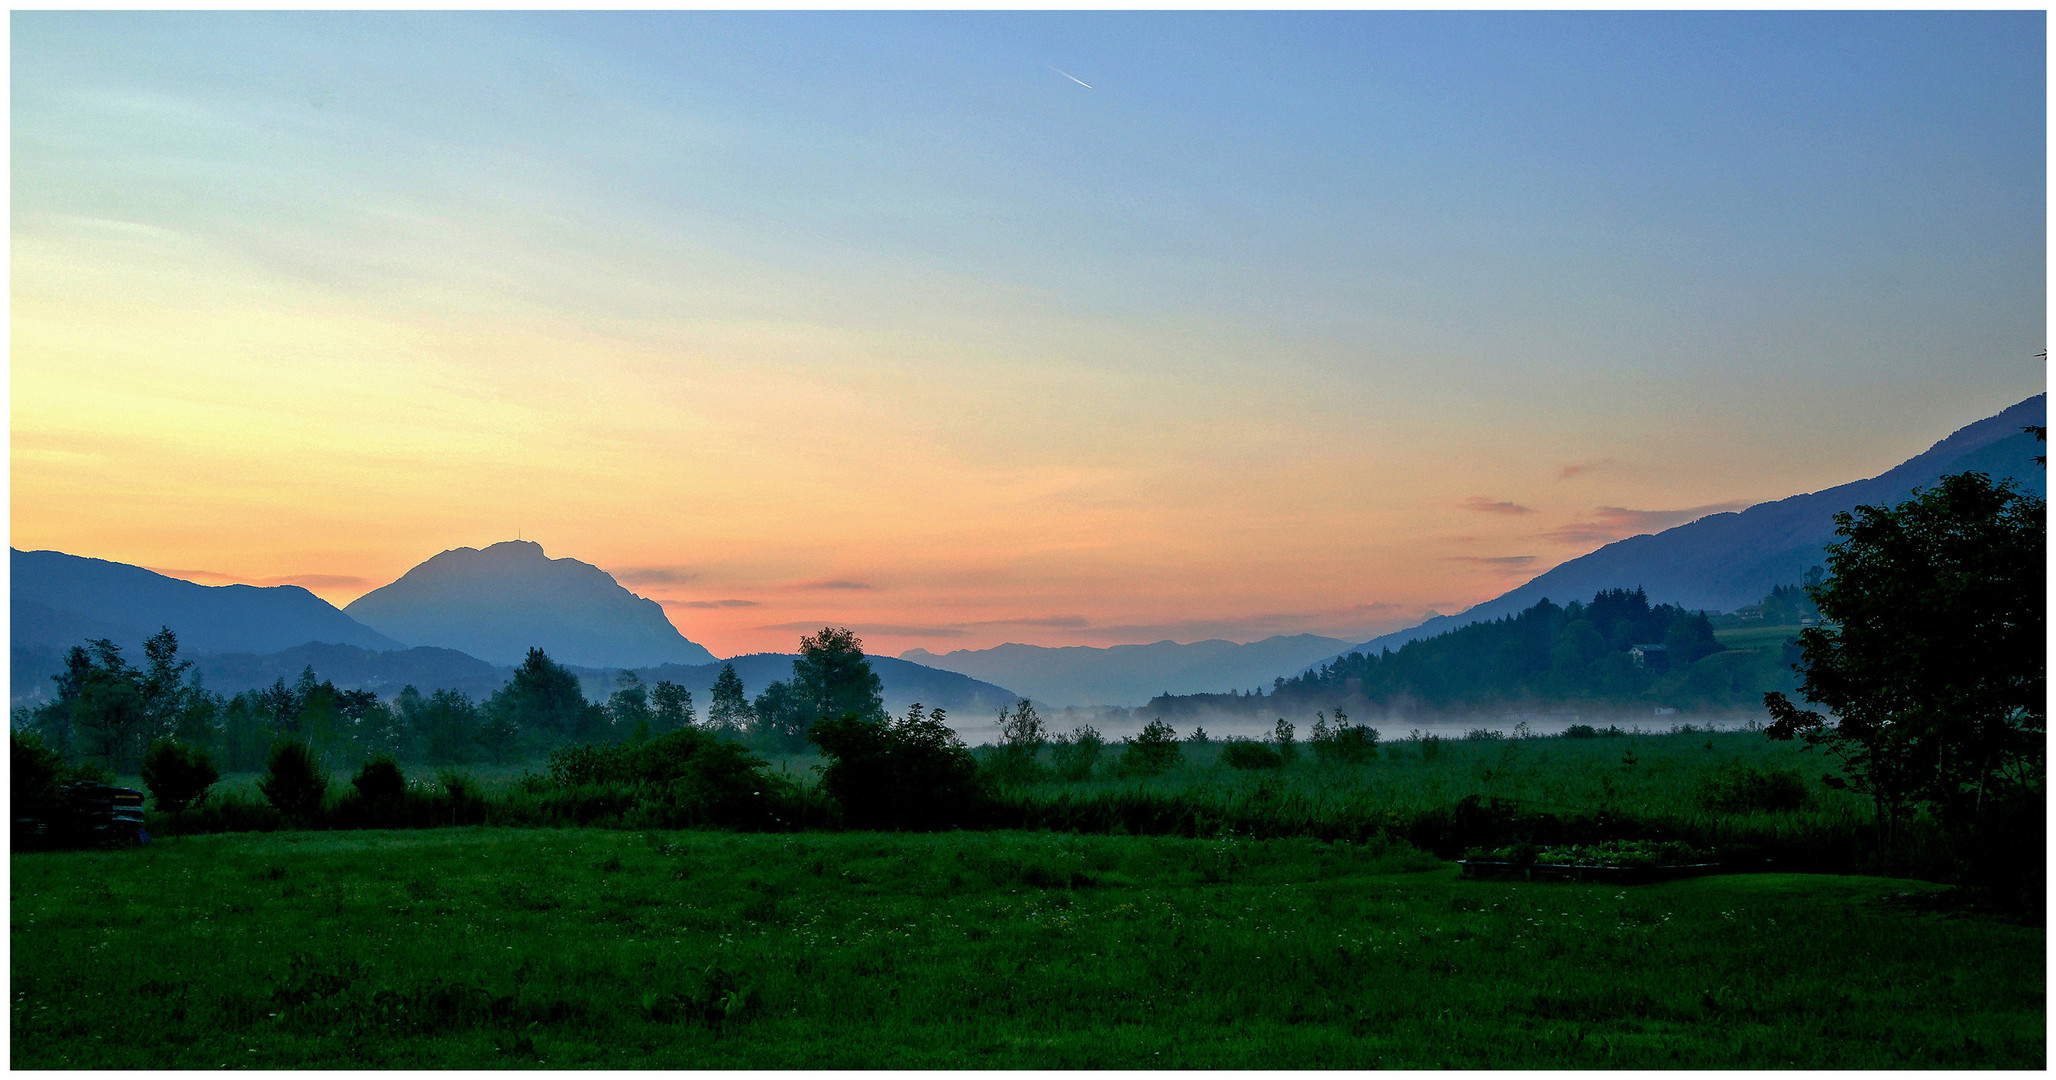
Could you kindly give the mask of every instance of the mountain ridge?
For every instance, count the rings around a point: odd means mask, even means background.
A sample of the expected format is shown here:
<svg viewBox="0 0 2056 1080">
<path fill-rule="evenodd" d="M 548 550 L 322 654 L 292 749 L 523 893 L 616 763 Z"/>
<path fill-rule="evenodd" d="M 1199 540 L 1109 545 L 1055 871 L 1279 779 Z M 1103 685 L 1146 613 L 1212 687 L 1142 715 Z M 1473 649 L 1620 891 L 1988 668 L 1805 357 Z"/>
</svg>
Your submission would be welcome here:
<svg viewBox="0 0 2056 1080">
<path fill-rule="evenodd" d="M 164 626 L 174 627 L 185 652 L 273 651 L 309 642 L 345 644 L 376 650 L 404 649 L 406 645 L 364 625 L 300 586 L 202 585 L 129 564 L 47 550 L 24 551 L 10 548 L 10 634 L 13 645 L 68 647 L 90 637 L 109 637 L 125 648 L 139 649 L 143 640 Z"/>
<path fill-rule="evenodd" d="M 1371 653 L 1526 609 L 1544 597 L 1557 601 L 1585 600 L 1604 588 L 1644 588 L 1652 602 L 1674 603 L 1692 610 L 1728 611 L 1757 602 L 1775 586 L 1797 584 L 1809 568 L 1822 563 L 1824 546 L 1835 539 L 1833 514 L 1864 504 L 1895 504 L 1944 475 L 1973 470 L 2022 481 L 2022 488 L 2046 498 L 2046 470 L 2032 459 L 2044 452 L 2043 444 L 2020 428 L 2046 424 L 2046 392 L 1955 430 L 1925 451 L 1875 476 L 1705 517 L 1656 533 L 1624 538 L 1562 564 L 1501 595 L 1453 615 L 1436 616 L 1320 659 L 1307 668 L 1351 652 Z"/>
<path fill-rule="evenodd" d="M 669 663 L 703 664 L 716 660 L 710 651 L 681 634 L 656 602 L 632 593 L 604 570 L 577 559 L 548 557 L 539 543 L 511 539 L 480 548 L 458 547 L 432 556 L 395 580 L 352 601 L 343 611 L 371 628 L 414 644 L 451 648 L 503 667 L 520 663 L 529 647 L 540 647 L 561 663 L 592 667 L 635 667 Z"/>
</svg>

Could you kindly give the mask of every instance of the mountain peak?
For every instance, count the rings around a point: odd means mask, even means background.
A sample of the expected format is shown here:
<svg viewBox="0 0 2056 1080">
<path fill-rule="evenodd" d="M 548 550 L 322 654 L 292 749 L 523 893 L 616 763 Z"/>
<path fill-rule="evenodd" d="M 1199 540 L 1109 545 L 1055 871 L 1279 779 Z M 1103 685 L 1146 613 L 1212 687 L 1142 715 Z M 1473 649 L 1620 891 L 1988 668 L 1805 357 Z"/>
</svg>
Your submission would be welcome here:
<svg viewBox="0 0 2056 1080">
<path fill-rule="evenodd" d="M 530 647 L 540 647 L 559 662 L 594 667 L 644 667 L 667 663 L 697 664 L 713 662 L 712 653 L 682 636 L 655 602 L 632 593 L 599 567 L 571 558 L 549 558 L 538 542 L 510 539 L 479 548 L 461 547 L 444 551 L 409 570 L 399 580 L 364 595 L 344 609 L 360 622 L 411 643 L 456 649 L 501 665 L 519 664 Z"/>
</svg>

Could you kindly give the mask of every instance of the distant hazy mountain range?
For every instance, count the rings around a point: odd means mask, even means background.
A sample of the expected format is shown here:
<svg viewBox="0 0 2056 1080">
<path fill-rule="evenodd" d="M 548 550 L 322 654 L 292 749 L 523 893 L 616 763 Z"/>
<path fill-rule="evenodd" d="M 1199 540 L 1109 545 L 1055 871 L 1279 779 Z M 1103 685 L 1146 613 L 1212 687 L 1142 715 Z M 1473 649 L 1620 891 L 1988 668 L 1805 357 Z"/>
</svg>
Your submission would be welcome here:
<svg viewBox="0 0 2056 1080">
<path fill-rule="evenodd" d="M 1304 634 L 1274 637 L 1246 644 L 1210 639 L 1183 645 L 1172 641 L 1108 647 L 1044 647 L 1010 643 L 984 650 L 956 650 L 940 656 L 918 648 L 901 654 L 901 659 L 1007 685 L 1040 703 L 1056 706 L 1139 705 L 1158 695 L 1218 692 L 1267 686 L 1275 678 L 1332 655 L 1345 643 L 1339 639 Z"/>
<path fill-rule="evenodd" d="M 300 586 L 207 586 L 173 578 L 136 566 L 51 551 L 10 551 L 12 643 L 68 647 L 90 638 L 108 637 L 132 651 L 164 625 L 175 627 L 183 652 L 268 651 L 308 642 L 347 644 L 380 651 L 405 647 L 397 641 L 363 625 Z"/>
<path fill-rule="evenodd" d="M 503 667 L 519 664 L 530 647 L 540 647 L 558 662 L 570 665 L 643 667 L 667 663 L 702 664 L 715 659 L 709 651 L 679 634 L 656 602 L 634 595 L 598 567 L 570 558 L 549 559 L 539 544 L 517 540 L 493 544 L 481 550 L 467 547 L 445 551 L 408 571 L 397 581 L 370 592 L 346 606 L 346 614 L 390 637 L 414 644 L 455 649 Z"/>
<path fill-rule="evenodd" d="M 1893 505 L 1909 498 L 1913 488 L 1930 486 L 1943 476 L 1972 470 L 2020 481 L 2023 489 L 2046 498 L 2047 469 L 2033 460 L 2046 452 L 2044 444 L 2020 429 L 2047 423 L 2045 393 L 1959 430 L 1923 453 L 1878 476 L 1729 513 L 1715 514 L 1659 533 L 1623 539 L 1558 566 L 1510 592 L 1458 614 L 1431 618 L 1416 626 L 1340 651 L 1368 653 L 1525 610 L 1545 597 L 1554 601 L 1589 600 L 1599 589 L 1641 586 L 1652 601 L 1723 613 L 1758 602 L 1775 586 L 1800 583 L 1809 568 L 1824 563 L 1823 547 L 1836 539 L 1833 514 L 1861 505 Z"/>
<path fill-rule="evenodd" d="M 296 678 L 305 667 L 345 688 L 369 689 L 389 697 L 410 683 L 424 692 L 451 688 L 481 699 L 502 684 L 533 644 L 578 674 L 589 698 L 605 699 L 623 668 L 638 669 L 649 683 L 668 678 L 692 690 L 702 712 L 721 663 L 673 629 L 654 602 L 634 596 L 599 569 L 572 559 L 547 559 L 538 545 L 513 542 L 443 553 L 349 607 L 386 594 L 369 608 L 394 637 L 373 629 L 298 587 L 202 586 L 130 565 L 51 552 L 12 552 L 11 698 L 18 704 L 47 698 L 66 650 L 93 638 L 110 637 L 139 663 L 142 640 L 169 625 L 209 689 L 229 694 Z M 872 657 L 888 706 L 898 713 L 915 700 L 971 720 L 1017 700 L 1011 691 L 952 672 L 930 669 L 889 657 Z M 749 694 L 791 674 L 791 654 L 757 654 L 733 660 Z M 504 617 L 512 629 L 496 631 L 492 621 Z M 449 606 L 438 612 L 431 597 Z"/>
</svg>

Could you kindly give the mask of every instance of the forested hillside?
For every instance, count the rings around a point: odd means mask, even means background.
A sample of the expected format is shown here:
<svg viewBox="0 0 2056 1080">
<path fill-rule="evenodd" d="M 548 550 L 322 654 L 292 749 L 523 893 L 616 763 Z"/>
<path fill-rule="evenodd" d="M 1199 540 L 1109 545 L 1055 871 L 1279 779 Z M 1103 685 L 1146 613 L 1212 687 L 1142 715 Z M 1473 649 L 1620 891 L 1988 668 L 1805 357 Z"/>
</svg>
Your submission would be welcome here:
<svg viewBox="0 0 2056 1080">
<path fill-rule="evenodd" d="M 1630 708 L 1720 709 L 1758 706 L 1765 691 L 1790 687 L 1788 650 L 1781 639 L 1762 648 L 1728 649 L 1718 641 L 1707 615 L 1669 604 L 1651 605 L 1644 590 L 1608 589 L 1588 601 L 1558 605 L 1546 599 L 1518 613 L 1370 654 L 1354 652 L 1290 679 L 1278 678 L 1268 694 L 1161 697 L 1149 703 L 1150 711 L 1167 717 L 1206 711 L 1290 712 L 1335 706 L 1434 713 L 1558 705 Z"/>
</svg>

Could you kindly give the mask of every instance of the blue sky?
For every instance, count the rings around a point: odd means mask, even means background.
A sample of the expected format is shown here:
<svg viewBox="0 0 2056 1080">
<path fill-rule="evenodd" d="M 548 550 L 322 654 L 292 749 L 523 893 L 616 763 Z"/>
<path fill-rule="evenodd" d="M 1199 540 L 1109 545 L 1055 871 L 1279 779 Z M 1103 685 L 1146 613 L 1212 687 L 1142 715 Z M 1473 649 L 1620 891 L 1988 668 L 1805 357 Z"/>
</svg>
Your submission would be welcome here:
<svg viewBox="0 0 2056 1080">
<path fill-rule="evenodd" d="M 2045 19 L 2043 13 L 1371 13 L 16 14 L 13 24 L 14 531 L 27 544 L 260 580 L 306 572 L 377 585 L 438 550 L 525 529 L 559 554 L 696 582 L 676 604 L 755 598 L 687 635 L 757 645 L 814 616 L 938 630 L 1009 619 L 1084 622 L 1050 643 L 1095 643 L 1093 628 L 1248 637 L 1303 628 L 1353 636 L 1489 596 L 1582 550 L 1548 538 L 1606 508 L 1668 513 L 1782 496 L 1872 474 L 2045 385 Z M 877 580 L 875 590 L 777 600 L 798 581 Z M 226 513 L 253 524 L 236 540 L 212 526 Z"/>
</svg>

